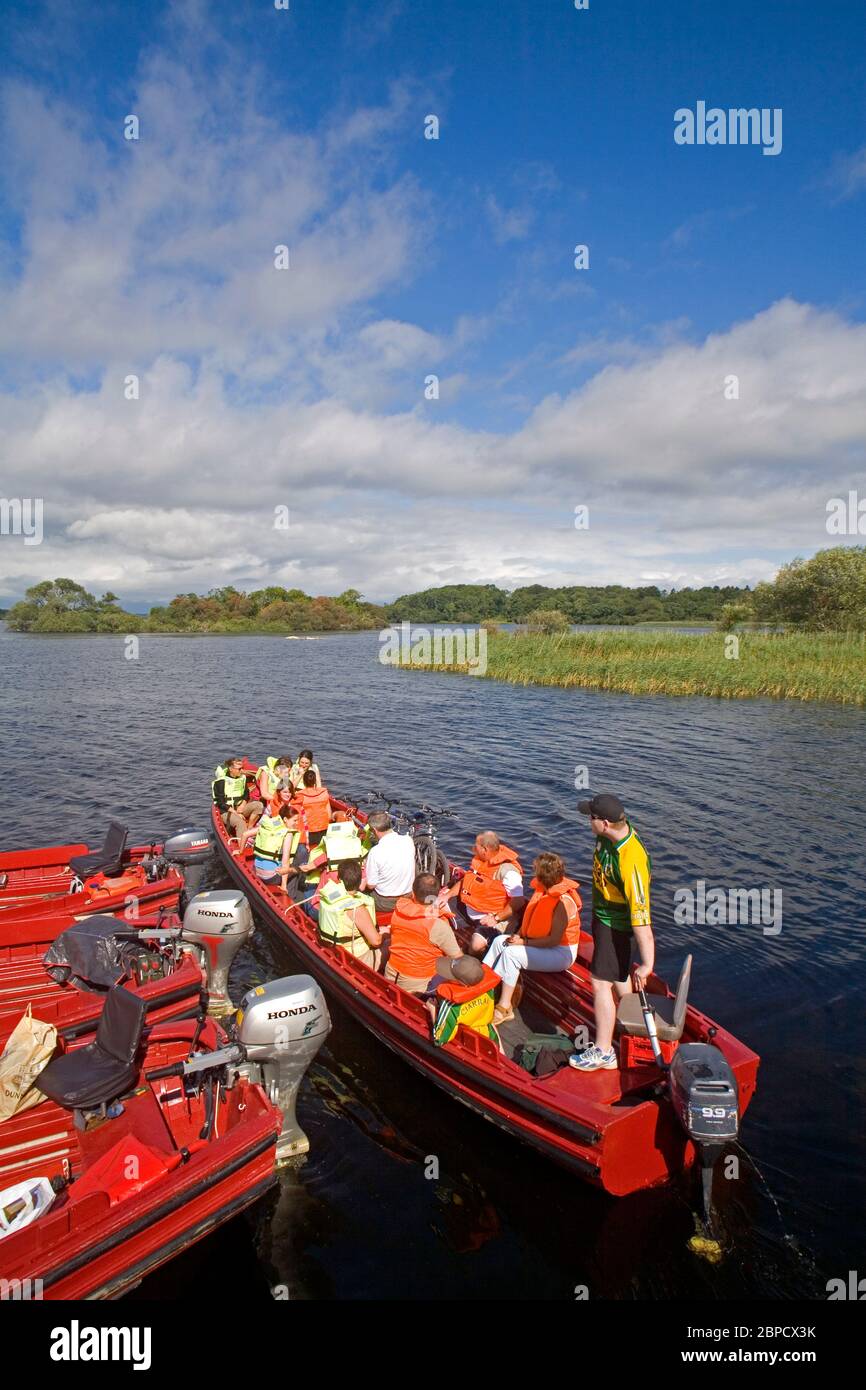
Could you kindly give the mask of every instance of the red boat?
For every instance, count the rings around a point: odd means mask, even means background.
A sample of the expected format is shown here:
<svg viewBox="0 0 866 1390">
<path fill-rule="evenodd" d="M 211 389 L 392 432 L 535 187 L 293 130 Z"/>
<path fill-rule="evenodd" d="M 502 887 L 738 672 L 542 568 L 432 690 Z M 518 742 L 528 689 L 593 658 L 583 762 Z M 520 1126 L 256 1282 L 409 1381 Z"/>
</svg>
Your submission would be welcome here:
<svg viewBox="0 0 866 1390">
<path fill-rule="evenodd" d="M 550 974 L 523 972 L 523 996 L 516 1010 L 516 1020 L 501 1029 L 504 1051 L 476 1031 L 461 1028 L 444 1048 L 433 1044 L 429 1016 L 422 1002 L 339 948 L 323 943 L 311 918 L 278 890 L 256 879 L 249 851 L 240 858 L 215 810 L 212 823 L 218 852 L 229 872 L 264 918 L 292 947 L 304 967 L 372 1033 L 434 1083 L 490 1121 L 611 1194 L 619 1196 L 662 1183 L 693 1164 L 700 1150 L 702 1164 L 718 1156 L 721 1139 L 733 1136 L 755 1091 L 758 1055 L 684 1000 L 676 1063 L 668 1074 L 638 1055 L 639 1047 L 619 1037 L 620 1068 L 586 1074 L 565 1066 L 544 1077 L 535 1077 L 514 1059 L 529 1033 L 569 1037 L 582 1027 L 594 1032 L 590 973 L 591 937 L 582 934 L 578 959 L 569 971 Z M 673 1014 L 675 998 L 662 979 L 653 975 L 647 989 L 660 1016 Z M 364 821 L 362 812 L 332 799 L 332 805 Z"/>
<path fill-rule="evenodd" d="M 68 1299 L 116 1297 L 138 1284 L 143 1277 L 254 1201 L 274 1183 L 279 1163 L 309 1147 L 294 1115 L 295 1096 L 304 1072 L 326 1037 L 330 1024 L 324 999 L 314 981 L 302 975 L 250 991 L 241 1005 L 240 1021 L 231 1036 L 212 1020 L 174 1020 L 157 1024 L 145 1034 L 146 1002 L 120 987 L 110 991 L 94 1041 L 83 1047 L 77 1043 L 50 1062 L 35 1083 L 49 1098 L 0 1124 L 0 1286 L 2 1297 Z M 269 1019 L 301 1016 L 297 1025 L 279 1025 Z"/>
<path fill-rule="evenodd" d="M 204 861 L 211 853 L 211 842 L 205 832 L 183 831 L 167 840 L 127 849 L 127 828 L 113 821 L 101 849 L 92 852 L 82 843 L 0 853 L 0 921 L 13 914 L 16 919 L 31 920 L 57 913 L 78 917 L 94 914 L 128 915 L 132 903 L 137 914 L 148 914 L 177 907 L 185 882 L 180 868 Z"/>
<path fill-rule="evenodd" d="M 14 914 L 0 915 L 0 1050 L 29 1003 L 39 1021 L 54 1024 L 63 1040 L 84 1039 L 96 1030 L 107 990 L 120 982 L 145 1000 L 148 1023 L 197 1015 L 204 994 L 211 1014 L 226 1014 L 232 1009 L 228 994 L 228 972 L 237 952 L 253 933 L 253 920 L 246 897 L 232 889 L 198 893 L 181 917 L 175 913 L 162 913 L 128 922 L 99 914 L 80 920 L 58 916 L 23 919 Z"/>
<path fill-rule="evenodd" d="M 35 921 L 0 921 L 0 1050 L 29 1003 L 37 1019 L 55 1026 L 60 1036 L 68 1041 L 91 1035 L 97 1026 L 105 995 L 80 988 L 70 980 L 60 980 L 43 960 L 61 932 L 76 928 L 75 918 L 42 918 Z M 149 947 L 143 961 L 147 975 L 137 975 L 132 967 L 128 986 L 146 1000 L 149 1023 L 198 1014 L 200 997 L 205 986 L 205 976 L 198 956 L 191 948 L 179 948 L 182 920 L 176 913 L 136 921 L 136 932 L 142 932 Z M 90 924 L 113 923 L 120 926 L 115 919 L 88 918 Z"/>
</svg>

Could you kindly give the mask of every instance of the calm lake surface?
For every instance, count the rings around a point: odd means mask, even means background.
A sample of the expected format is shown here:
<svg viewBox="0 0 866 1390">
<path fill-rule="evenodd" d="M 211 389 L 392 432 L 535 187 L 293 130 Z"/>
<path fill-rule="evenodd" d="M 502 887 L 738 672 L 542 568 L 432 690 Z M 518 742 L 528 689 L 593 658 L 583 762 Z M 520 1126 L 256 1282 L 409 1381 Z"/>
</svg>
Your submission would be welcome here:
<svg viewBox="0 0 866 1390">
<path fill-rule="evenodd" d="M 691 999 L 761 1053 L 758 1093 L 742 1126 L 744 1150 L 740 1179 L 715 1188 L 734 1250 L 715 1268 L 688 1253 L 693 1191 L 688 1181 L 618 1201 L 585 1187 L 434 1090 L 332 1003 L 333 1033 L 306 1081 L 299 1112 L 313 1148 L 275 1196 L 143 1284 L 135 1297 L 181 1297 L 216 1260 L 252 1298 L 284 1284 L 292 1298 L 573 1298 L 575 1285 L 586 1284 L 593 1299 L 825 1297 L 826 1279 L 864 1268 L 866 1035 L 864 962 L 866 715 L 843 707 L 654 697 L 514 686 L 382 667 L 375 633 L 315 639 L 142 637 L 139 660 L 124 660 L 123 638 L 27 638 L 0 630 L 0 718 L 7 797 L 0 847 L 101 838 L 109 815 L 128 820 L 133 838 L 208 821 L 211 769 L 230 751 L 255 757 L 310 745 L 333 791 L 357 797 L 375 787 L 460 810 L 444 841 L 453 858 L 465 861 L 477 828 L 494 828 L 528 860 L 541 848 L 557 849 L 580 879 L 588 879 L 592 848 L 587 822 L 576 813 L 575 768 L 587 766 L 593 790 L 618 790 L 652 853 L 658 970 L 674 979 L 688 950 L 695 954 Z M 784 924 L 776 937 L 755 926 L 682 925 L 674 922 L 675 892 L 702 879 L 710 886 L 782 889 Z M 289 952 L 262 926 L 232 975 L 235 998 L 250 984 L 298 969 Z M 423 1176 L 428 1154 L 439 1159 L 439 1181 Z M 215 864 L 208 883 L 223 882 Z"/>
</svg>

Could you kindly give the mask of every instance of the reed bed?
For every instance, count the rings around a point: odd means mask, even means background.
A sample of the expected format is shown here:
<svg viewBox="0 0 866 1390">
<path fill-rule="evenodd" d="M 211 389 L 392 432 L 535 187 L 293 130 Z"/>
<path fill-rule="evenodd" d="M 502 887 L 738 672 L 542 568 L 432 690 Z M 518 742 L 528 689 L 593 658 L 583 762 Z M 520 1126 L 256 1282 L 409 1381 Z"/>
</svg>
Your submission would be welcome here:
<svg viewBox="0 0 866 1390">
<path fill-rule="evenodd" d="M 544 635 L 535 633 L 489 634 L 485 677 L 514 683 L 603 689 L 634 694 L 701 695 L 725 698 L 765 698 L 866 705 L 866 634 L 792 634 L 739 632 L 737 657 L 725 655 L 731 648 L 729 636 L 722 633 L 703 635 L 633 631 Z M 434 669 L 468 671 L 468 667 L 439 666 Z"/>
</svg>

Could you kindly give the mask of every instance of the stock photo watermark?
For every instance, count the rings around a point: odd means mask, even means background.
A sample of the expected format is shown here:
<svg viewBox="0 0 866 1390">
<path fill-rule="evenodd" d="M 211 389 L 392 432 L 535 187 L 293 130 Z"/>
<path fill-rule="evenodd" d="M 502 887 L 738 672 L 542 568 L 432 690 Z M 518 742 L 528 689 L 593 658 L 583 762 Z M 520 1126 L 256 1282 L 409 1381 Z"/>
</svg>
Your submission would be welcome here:
<svg viewBox="0 0 866 1390">
<path fill-rule="evenodd" d="M 760 925 L 764 936 L 775 936 L 781 934 L 783 915 L 783 891 L 779 888 L 739 888 L 707 887 L 706 880 L 698 879 L 695 888 L 686 887 L 674 890 L 674 921 L 679 925 Z"/>
<path fill-rule="evenodd" d="M 826 529 L 829 535 L 866 535 L 866 497 L 861 499 L 857 491 L 851 488 L 845 499 L 838 497 L 830 498 L 826 504 Z"/>
<path fill-rule="evenodd" d="M 0 498 L 0 536 L 8 536 L 22 537 L 25 545 L 40 545 L 43 539 L 43 522 L 44 504 L 42 498 Z"/>
<path fill-rule="evenodd" d="M 458 668 L 472 675 L 483 676 L 487 669 L 487 631 L 482 628 L 432 628 L 414 625 L 408 621 L 380 630 L 378 659 L 381 664 L 402 667 L 427 667 Z"/>
<path fill-rule="evenodd" d="M 694 111 L 689 108 L 678 108 L 674 114 L 674 141 L 679 145 L 760 145 L 765 156 L 776 156 L 782 151 L 782 108 L 728 108 L 708 107 L 706 101 L 698 100 Z"/>
</svg>

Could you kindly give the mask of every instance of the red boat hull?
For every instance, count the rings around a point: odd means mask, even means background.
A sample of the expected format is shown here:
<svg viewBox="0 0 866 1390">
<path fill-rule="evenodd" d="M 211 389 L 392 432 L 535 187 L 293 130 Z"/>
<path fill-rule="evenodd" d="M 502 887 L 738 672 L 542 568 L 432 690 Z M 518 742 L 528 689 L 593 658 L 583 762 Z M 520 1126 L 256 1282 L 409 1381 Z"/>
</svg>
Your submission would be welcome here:
<svg viewBox="0 0 866 1390">
<path fill-rule="evenodd" d="M 221 1102 L 216 1136 L 203 1144 L 198 1138 L 203 1116 L 201 1100 L 182 1097 L 175 1077 L 146 1083 L 124 1100 L 124 1114 L 86 1135 L 75 1130 L 71 1113 L 48 1101 L 4 1123 L 0 1135 L 0 1186 L 9 1186 L 32 1175 L 72 1174 L 74 1180 L 53 1208 L 27 1228 L 0 1241 L 0 1281 L 7 1290 L 30 1289 L 32 1296 L 54 1299 L 114 1298 L 134 1287 L 142 1278 L 261 1196 L 275 1180 L 275 1148 L 282 1118 L 259 1086 L 240 1079 Z M 138 1190 L 128 1191 L 128 1179 L 89 1181 L 88 1173 L 116 1149 L 139 1144 L 170 1169 Z M 149 1037 L 143 1072 L 173 1063 L 186 1056 L 194 1026 L 190 1021 L 162 1024 Z M 222 1032 L 210 1021 L 201 1038 L 206 1047 L 220 1046 Z"/>
<path fill-rule="evenodd" d="M 651 1094 L 661 1075 L 654 1065 L 584 1074 L 567 1067 L 538 1080 L 501 1054 L 492 1041 L 462 1027 L 453 1042 L 442 1048 L 432 1043 L 429 1016 L 421 1001 L 374 973 L 345 952 L 320 943 L 315 924 L 281 894 L 255 878 L 250 859 L 233 852 L 219 815 L 213 817 L 217 849 L 230 874 L 268 923 L 289 943 L 307 970 L 381 1041 L 447 1093 L 588 1181 L 618 1196 L 665 1182 L 694 1161 L 695 1152 L 668 1102 Z M 524 975 L 524 990 L 569 1032 L 592 1022 L 592 990 L 588 967 L 592 939 L 582 936 L 579 959 L 571 971 L 547 975 Z M 738 1082 L 741 1114 L 754 1094 L 759 1057 L 747 1047 L 690 1006 L 683 1041 L 708 1041 L 710 1037 L 732 1066 Z M 667 994 L 663 981 L 653 976 L 649 988 Z"/>
</svg>

